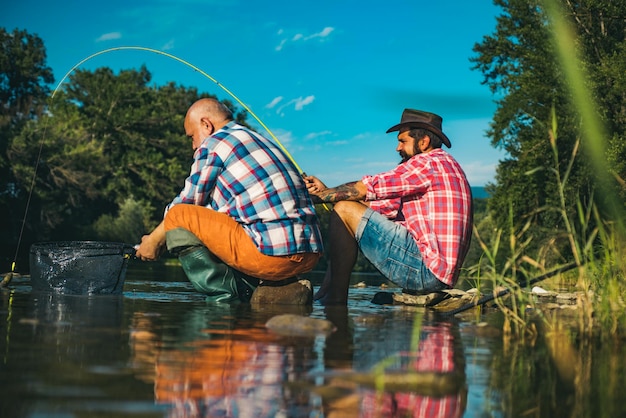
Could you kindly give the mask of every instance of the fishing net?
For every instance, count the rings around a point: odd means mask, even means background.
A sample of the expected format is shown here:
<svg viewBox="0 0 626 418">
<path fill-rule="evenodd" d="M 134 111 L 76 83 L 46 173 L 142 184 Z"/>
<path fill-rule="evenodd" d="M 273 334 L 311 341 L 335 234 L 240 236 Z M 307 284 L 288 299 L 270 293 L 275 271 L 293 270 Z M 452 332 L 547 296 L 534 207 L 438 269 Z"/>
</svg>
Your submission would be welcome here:
<svg viewBox="0 0 626 418">
<path fill-rule="evenodd" d="M 133 246 L 123 243 L 88 241 L 66 241 L 64 242 L 48 242 L 32 244 L 30 251 L 30 270 L 32 290 L 65 294 L 122 294 L 128 261 L 134 253 Z"/>
</svg>

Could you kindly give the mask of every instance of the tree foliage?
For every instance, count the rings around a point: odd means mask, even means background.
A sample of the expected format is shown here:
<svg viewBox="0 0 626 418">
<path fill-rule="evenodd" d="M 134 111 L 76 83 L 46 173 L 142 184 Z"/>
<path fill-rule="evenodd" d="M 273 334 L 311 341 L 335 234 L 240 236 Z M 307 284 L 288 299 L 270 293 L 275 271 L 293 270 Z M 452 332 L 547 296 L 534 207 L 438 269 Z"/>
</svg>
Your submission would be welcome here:
<svg viewBox="0 0 626 418">
<path fill-rule="evenodd" d="M 21 221 L 25 216 L 22 254 L 33 241 L 92 239 L 114 240 L 135 243 L 162 219 L 164 206 L 178 193 L 192 161 L 192 150 L 183 128 L 184 116 L 190 104 L 202 97 L 216 97 L 172 82 L 162 86 L 151 85 L 151 74 L 146 68 L 123 70 L 116 74 L 106 66 L 93 71 L 75 70 L 63 86 L 50 96 L 51 71 L 45 65 L 45 51 L 39 38 L 17 31 L 12 36 L 0 31 L 3 48 L 0 52 L 2 108 L 2 142 L 0 195 L 5 203 L 12 199 L 3 218 L 13 229 L 5 241 L 6 247 L 1 249 L 3 259 L 7 261 L 18 244 Z M 246 113 L 227 100 L 223 100 L 240 123 L 246 123 Z M 26 211 L 26 198 L 30 205 Z"/>
<path fill-rule="evenodd" d="M 3 232 L 3 238 L 0 242 L 0 260 L 4 264 L 10 260 L 9 254 L 16 249 L 17 238 L 21 232 L 21 220 L 26 202 L 29 183 L 23 184 L 17 181 L 11 167 L 11 162 L 7 153 L 12 140 L 28 121 L 38 118 L 42 114 L 49 91 L 48 84 L 54 82 L 52 71 L 46 64 L 46 54 L 43 42 L 39 37 L 17 29 L 10 32 L 0 27 L 0 228 Z"/>
<path fill-rule="evenodd" d="M 488 132 L 494 146 L 506 150 L 507 156 L 498 166 L 495 183 L 488 186 L 490 194 L 489 209 L 499 228 L 506 228 L 513 210 L 512 219 L 517 220 L 519 228 L 532 216 L 534 232 L 540 244 L 542 233 L 547 237 L 560 227 L 561 218 L 553 211 L 540 209 L 558 205 L 555 177 L 549 168 L 555 168 L 549 135 L 553 108 L 558 128 L 558 170 L 563 171 L 572 157 L 574 145 L 580 137 L 580 119 L 568 91 L 552 41 L 552 29 L 542 7 L 542 0 L 493 0 L 502 10 L 493 33 L 474 46 L 473 69 L 480 71 L 497 100 L 497 108 Z M 619 178 L 626 178 L 625 127 L 626 60 L 624 56 L 626 29 L 626 2 L 622 0 L 611 2 L 596 0 L 561 0 L 577 31 L 579 54 L 582 58 L 582 64 L 590 75 L 588 85 L 599 105 L 598 112 L 611 134 L 606 139 L 607 157 L 612 164 L 613 173 Z M 585 157 L 585 144 L 582 143 L 582 158 L 576 158 L 566 186 L 567 203 L 574 211 L 580 195 L 590 196 L 595 185 L 590 162 Z"/>
<path fill-rule="evenodd" d="M 118 214 L 103 214 L 93 223 L 93 229 L 96 236 L 103 240 L 110 241 L 117 241 L 129 243 L 134 243 L 138 242 L 138 237 L 145 233 L 145 216 L 148 215 L 145 207 L 131 196 L 120 204 Z"/>
<path fill-rule="evenodd" d="M 192 151 L 183 131 L 184 116 L 189 105 L 200 97 L 196 90 L 179 87 L 172 83 L 162 87 L 150 86 L 151 76 L 147 69 L 121 71 L 117 76 L 108 68 L 100 68 L 92 72 L 78 69 L 70 78 L 68 83 L 51 102 L 47 114 L 38 120 L 31 120 L 14 140 L 9 150 L 13 171 L 20 182 L 25 183 L 36 174 L 36 183 L 32 211 L 38 225 L 37 235 L 49 239 L 70 239 L 93 234 L 91 227 L 101 216 L 113 214 L 131 197 L 150 213 L 143 228 L 144 232 L 158 223 L 162 216 L 163 208 L 181 188 L 183 180 L 188 172 Z M 40 154 L 33 144 L 41 143 Z"/>
</svg>

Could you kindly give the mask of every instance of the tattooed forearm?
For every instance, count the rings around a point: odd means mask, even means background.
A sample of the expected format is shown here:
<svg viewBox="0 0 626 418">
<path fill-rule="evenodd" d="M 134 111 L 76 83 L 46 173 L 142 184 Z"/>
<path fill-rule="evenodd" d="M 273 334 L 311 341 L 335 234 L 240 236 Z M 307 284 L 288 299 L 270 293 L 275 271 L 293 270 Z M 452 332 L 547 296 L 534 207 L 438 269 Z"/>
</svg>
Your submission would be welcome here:
<svg viewBox="0 0 626 418">
<path fill-rule="evenodd" d="M 333 188 L 329 188 L 324 190 L 317 195 L 324 202 L 328 202 L 330 203 L 339 201 L 348 200 L 355 201 L 362 200 L 365 196 L 357 187 L 357 182 L 350 182 Z"/>
</svg>

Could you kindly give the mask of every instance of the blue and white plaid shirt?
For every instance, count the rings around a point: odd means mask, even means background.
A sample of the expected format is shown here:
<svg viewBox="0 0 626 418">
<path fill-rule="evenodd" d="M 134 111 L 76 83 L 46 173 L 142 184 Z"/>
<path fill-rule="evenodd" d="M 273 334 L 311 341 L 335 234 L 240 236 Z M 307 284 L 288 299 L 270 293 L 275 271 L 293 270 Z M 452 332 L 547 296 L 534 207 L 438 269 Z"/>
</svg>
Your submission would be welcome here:
<svg viewBox="0 0 626 418">
<path fill-rule="evenodd" d="M 165 213 L 174 205 L 182 203 L 200 205 L 228 215 L 242 226 L 263 254 L 274 256 L 292 255 L 299 253 L 322 253 L 322 242 L 318 219 L 303 180 L 297 169 L 280 148 L 271 141 L 235 122 L 231 122 L 204 140 L 194 154 L 194 161 L 183 189 L 166 208 Z"/>
</svg>

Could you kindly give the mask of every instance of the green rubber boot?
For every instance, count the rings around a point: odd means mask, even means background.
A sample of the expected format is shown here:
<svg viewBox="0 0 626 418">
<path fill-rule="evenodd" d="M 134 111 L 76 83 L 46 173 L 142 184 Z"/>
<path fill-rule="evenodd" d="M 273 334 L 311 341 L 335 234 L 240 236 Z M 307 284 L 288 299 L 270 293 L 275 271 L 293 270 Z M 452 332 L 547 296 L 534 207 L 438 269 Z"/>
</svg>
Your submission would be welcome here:
<svg viewBox="0 0 626 418">
<path fill-rule="evenodd" d="M 206 301 L 218 303 L 249 302 L 253 291 L 258 283 L 258 279 L 247 276 L 223 263 L 210 252 L 194 234 L 184 228 L 177 228 L 166 233 L 166 241 L 168 250 L 177 255 L 183 269 L 194 288 L 199 292 L 207 295 Z"/>
</svg>

